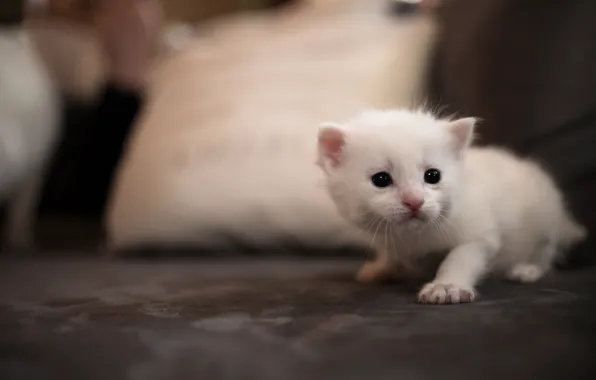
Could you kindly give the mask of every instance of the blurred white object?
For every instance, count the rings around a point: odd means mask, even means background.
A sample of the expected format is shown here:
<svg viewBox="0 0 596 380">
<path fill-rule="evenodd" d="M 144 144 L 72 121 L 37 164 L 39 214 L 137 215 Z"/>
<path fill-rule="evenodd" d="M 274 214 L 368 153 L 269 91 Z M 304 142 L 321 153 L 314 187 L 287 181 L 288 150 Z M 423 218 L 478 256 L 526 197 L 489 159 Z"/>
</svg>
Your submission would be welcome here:
<svg viewBox="0 0 596 380">
<path fill-rule="evenodd" d="M 41 19 L 28 21 L 26 25 L 27 30 L 51 76 L 62 93 L 75 99 L 92 102 L 99 93 L 107 79 L 107 67 L 105 54 L 102 50 L 97 36 L 92 27 L 56 19 Z M 165 56 L 188 49 L 195 35 L 195 28 L 189 25 L 180 23 L 173 23 L 164 27 L 160 42 L 160 55 Z"/>
<path fill-rule="evenodd" d="M 91 27 L 79 25 L 60 20 L 50 19 L 46 20 L 33 20 L 26 23 L 26 28 L 29 35 L 36 47 L 39 55 L 59 89 L 66 95 L 82 100 L 92 100 L 98 93 L 105 81 L 106 71 L 103 52 L 100 47 L 98 39 Z"/>
<path fill-rule="evenodd" d="M 309 245 L 331 248 L 362 243 L 362 239 L 341 220 L 323 187 L 321 174 L 314 162 L 317 131 L 321 121 L 346 119 L 364 108 L 398 107 L 419 104 L 426 66 L 434 38 L 434 22 L 427 16 L 398 20 L 385 14 L 386 1 L 343 0 L 306 6 L 276 15 L 263 14 L 245 15 L 219 21 L 197 37 L 190 47 L 159 65 L 154 75 L 146 110 L 130 141 L 116 181 L 107 218 L 107 228 L 112 249 L 120 249 L 143 245 L 196 245 L 223 248 L 233 240 L 265 247 L 287 238 Z"/>
<path fill-rule="evenodd" d="M 188 24 L 182 23 L 172 23 L 172 24 L 165 26 L 162 32 L 161 45 L 160 52 L 166 54 L 172 52 L 180 52 L 186 50 L 191 46 L 193 41 L 196 36 L 196 31 L 194 27 Z"/>
<path fill-rule="evenodd" d="M 4 200 L 9 199 L 9 208 L 6 223 L 5 243 L 12 249 L 27 249 L 33 242 L 33 231 L 37 203 L 43 181 L 45 165 L 52 151 L 58 136 L 60 108 L 57 94 L 53 85 L 27 34 L 20 26 L 0 28 L 0 197 Z"/>
</svg>

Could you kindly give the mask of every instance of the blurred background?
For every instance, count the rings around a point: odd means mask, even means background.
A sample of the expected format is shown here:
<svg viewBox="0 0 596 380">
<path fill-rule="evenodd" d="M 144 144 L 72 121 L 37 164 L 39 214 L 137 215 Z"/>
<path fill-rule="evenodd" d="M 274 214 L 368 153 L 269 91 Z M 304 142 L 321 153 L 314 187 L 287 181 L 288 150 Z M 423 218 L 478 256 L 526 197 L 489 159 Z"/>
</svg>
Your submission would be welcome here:
<svg viewBox="0 0 596 380">
<path fill-rule="evenodd" d="M 309 184 L 299 183 L 270 162 L 273 155 L 258 140 L 282 136 L 271 125 L 285 124 L 283 139 L 292 139 L 300 125 L 310 129 L 317 121 L 345 118 L 360 108 L 426 105 L 446 114 L 474 115 L 483 119 L 479 143 L 502 145 L 537 159 L 549 168 L 564 189 L 571 207 L 585 225 L 594 226 L 595 154 L 596 92 L 596 27 L 590 19 L 595 7 L 586 1 L 526 0 L 361 1 L 353 0 L 179 0 L 114 2 L 97 0 L 3 0 L 0 9 L 2 34 L 21 28 L 32 43 L 29 48 L 56 86 L 62 115 L 51 150 L 42 160 L 47 163 L 34 223 L 36 245 L 43 251 L 93 252 L 106 244 L 125 249 L 139 247 L 258 250 L 291 246 L 307 250 L 360 248 L 360 242 L 345 237 L 346 230 L 317 199 L 309 216 L 305 210 Z M 263 178 L 274 177 L 296 189 L 291 193 L 253 194 L 264 192 L 249 187 L 239 195 L 228 194 L 229 183 L 210 172 L 235 168 L 253 179 L 242 177 L 244 183 L 263 181 L 263 188 L 274 187 Z M 190 150 L 218 150 L 231 162 L 211 164 L 204 156 L 189 173 L 172 175 L 172 169 L 160 168 L 169 160 L 186 160 Z M 230 148 L 239 134 L 239 124 L 257 153 L 249 161 L 238 158 L 238 149 Z M 218 213 L 211 207 L 227 203 L 232 210 Z M 2 50 L 0 65 L 13 53 Z M 325 226 L 304 227 L 325 219 Z M 338 236 L 331 244 L 322 235 Z M 294 159 L 307 160 L 305 150 Z M 108 22 L 115 14 L 128 15 Z M 6 194 L 19 193 L 14 185 Z"/>
<path fill-rule="evenodd" d="M 365 285 L 352 280 L 357 268 L 368 255 L 368 243 L 341 220 L 321 185 L 321 173 L 314 163 L 316 135 L 320 122 L 344 120 L 365 108 L 429 107 L 439 114 L 481 117 L 478 144 L 497 144 L 538 160 L 556 177 L 576 218 L 595 235 L 596 213 L 596 1 L 581 0 L 0 0 L 0 199 L 3 203 L 0 275 L 0 379 L 347 379 L 364 378 L 401 379 L 595 379 L 595 267 L 553 274 L 534 284 L 513 284 L 489 279 L 480 286 L 481 299 L 472 305 L 447 306 L 417 305 L 414 296 L 421 283 Z M 592 237 L 558 265 L 563 268 L 584 267 L 596 261 Z"/>
</svg>

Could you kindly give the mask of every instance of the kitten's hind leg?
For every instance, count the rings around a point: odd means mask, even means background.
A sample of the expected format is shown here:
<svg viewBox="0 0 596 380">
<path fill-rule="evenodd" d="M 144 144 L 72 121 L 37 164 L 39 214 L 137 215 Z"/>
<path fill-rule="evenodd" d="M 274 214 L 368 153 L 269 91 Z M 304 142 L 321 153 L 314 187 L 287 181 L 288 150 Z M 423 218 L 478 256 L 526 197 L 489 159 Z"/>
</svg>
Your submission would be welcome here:
<svg viewBox="0 0 596 380">
<path fill-rule="evenodd" d="M 506 274 L 506 277 L 511 280 L 526 283 L 532 283 L 542 278 L 551 267 L 554 260 L 557 254 L 558 250 L 556 243 L 552 240 L 547 240 L 538 245 L 529 261 L 514 264 Z"/>
<path fill-rule="evenodd" d="M 536 281 L 541 278 L 545 274 L 545 270 L 536 264 L 530 263 L 520 263 L 515 265 L 509 270 L 507 274 L 507 278 L 513 281 L 516 281 L 524 283 L 531 283 Z"/>
</svg>

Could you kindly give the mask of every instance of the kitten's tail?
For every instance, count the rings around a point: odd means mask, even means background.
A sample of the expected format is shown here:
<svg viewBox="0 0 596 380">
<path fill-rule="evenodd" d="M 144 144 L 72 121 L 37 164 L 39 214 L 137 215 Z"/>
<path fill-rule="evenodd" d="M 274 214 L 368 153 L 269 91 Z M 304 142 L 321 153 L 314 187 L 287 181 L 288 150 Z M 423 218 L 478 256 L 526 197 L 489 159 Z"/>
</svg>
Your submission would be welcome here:
<svg viewBox="0 0 596 380">
<path fill-rule="evenodd" d="M 582 225 L 577 222 L 573 217 L 568 214 L 565 214 L 561 226 L 559 230 L 559 241 L 560 247 L 566 250 L 571 248 L 582 241 L 587 237 L 588 233 L 587 229 Z"/>
</svg>

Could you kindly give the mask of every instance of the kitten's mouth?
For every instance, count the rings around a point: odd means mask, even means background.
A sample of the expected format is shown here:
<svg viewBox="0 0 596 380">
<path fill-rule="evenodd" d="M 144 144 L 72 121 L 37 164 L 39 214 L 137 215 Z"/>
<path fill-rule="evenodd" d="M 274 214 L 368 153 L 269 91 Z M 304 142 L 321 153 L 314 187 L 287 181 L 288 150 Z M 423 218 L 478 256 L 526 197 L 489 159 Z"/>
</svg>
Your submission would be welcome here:
<svg viewBox="0 0 596 380">
<path fill-rule="evenodd" d="M 411 211 L 409 214 L 409 218 L 412 219 L 420 219 L 421 215 L 420 211 Z"/>
<path fill-rule="evenodd" d="M 398 224 L 406 225 L 413 224 L 411 223 L 418 225 L 421 223 L 425 223 L 429 220 L 428 216 L 424 213 L 418 212 L 413 212 L 403 215 L 399 218 Z"/>
<path fill-rule="evenodd" d="M 428 220 L 428 217 L 423 213 L 419 211 L 411 211 L 406 219 L 407 220 L 417 220 L 424 221 Z"/>
</svg>

